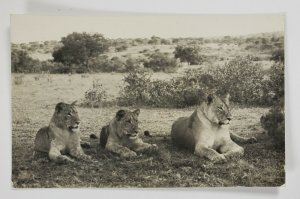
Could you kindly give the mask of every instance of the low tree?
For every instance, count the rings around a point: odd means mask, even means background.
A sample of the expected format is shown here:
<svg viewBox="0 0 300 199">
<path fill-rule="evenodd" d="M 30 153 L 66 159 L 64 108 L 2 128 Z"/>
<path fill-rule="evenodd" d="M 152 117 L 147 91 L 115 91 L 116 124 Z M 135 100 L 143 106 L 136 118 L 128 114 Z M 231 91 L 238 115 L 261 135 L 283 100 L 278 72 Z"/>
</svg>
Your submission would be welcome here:
<svg viewBox="0 0 300 199">
<path fill-rule="evenodd" d="M 33 64 L 36 64 L 34 59 L 31 58 L 27 52 L 23 50 L 13 49 L 12 48 L 11 55 L 11 71 L 13 72 L 20 73 L 24 73 L 33 72 Z"/>
<path fill-rule="evenodd" d="M 144 63 L 145 68 L 147 68 L 151 69 L 155 72 L 161 71 L 168 72 L 174 72 L 179 66 L 179 65 L 177 61 L 174 57 L 169 57 L 166 53 L 162 53 L 158 51 L 156 52 L 151 53 L 153 54 L 148 55 L 148 62 L 147 59 Z"/>
<path fill-rule="evenodd" d="M 62 46 L 54 51 L 52 55 L 55 62 L 60 62 L 67 65 L 71 67 L 72 64 L 79 65 L 84 65 L 89 71 L 89 60 L 107 51 L 109 47 L 109 43 L 107 39 L 105 39 L 103 35 L 97 33 L 93 34 L 89 34 L 85 32 L 79 33 L 74 32 L 61 39 Z"/>
<path fill-rule="evenodd" d="M 175 58 L 179 58 L 181 62 L 186 62 L 190 65 L 195 65 L 199 64 L 203 62 L 203 56 L 200 55 L 200 50 L 198 47 L 194 46 L 193 47 L 189 46 L 177 46 L 175 49 L 174 54 Z"/>
<path fill-rule="evenodd" d="M 276 62 L 280 62 L 284 63 L 284 49 L 280 49 L 273 51 L 270 59 L 271 60 L 272 60 Z"/>
<path fill-rule="evenodd" d="M 152 36 L 148 42 L 150 44 L 156 45 L 161 44 L 161 38 L 156 36 Z"/>
</svg>

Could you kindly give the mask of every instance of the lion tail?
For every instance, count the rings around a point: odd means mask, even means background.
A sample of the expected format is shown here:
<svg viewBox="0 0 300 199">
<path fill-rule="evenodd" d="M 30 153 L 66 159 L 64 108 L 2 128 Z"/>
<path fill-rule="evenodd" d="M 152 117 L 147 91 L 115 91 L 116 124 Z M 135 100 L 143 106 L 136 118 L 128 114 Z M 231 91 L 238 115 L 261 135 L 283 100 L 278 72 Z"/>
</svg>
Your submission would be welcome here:
<svg viewBox="0 0 300 199">
<path fill-rule="evenodd" d="M 100 143 L 101 147 L 105 148 L 105 146 L 106 146 L 109 134 L 109 128 L 108 128 L 109 126 L 107 125 L 103 127 L 102 128 L 100 134 Z"/>
</svg>

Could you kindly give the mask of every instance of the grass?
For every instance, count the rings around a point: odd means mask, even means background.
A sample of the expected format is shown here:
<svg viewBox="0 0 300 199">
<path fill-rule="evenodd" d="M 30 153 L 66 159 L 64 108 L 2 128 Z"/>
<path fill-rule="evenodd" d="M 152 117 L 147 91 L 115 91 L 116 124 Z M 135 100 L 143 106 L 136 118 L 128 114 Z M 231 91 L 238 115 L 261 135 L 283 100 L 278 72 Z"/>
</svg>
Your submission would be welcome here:
<svg viewBox="0 0 300 199">
<path fill-rule="evenodd" d="M 82 99 L 86 90 L 90 88 L 94 79 L 100 79 L 103 87 L 108 89 L 111 98 L 117 97 L 122 81 L 122 74 L 90 74 L 88 78 L 80 75 L 51 75 L 52 81 L 48 81 L 46 76 L 36 80 L 35 75 L 24 75 L 22 84 L 13 84 L 12 97 L 13 126 L 12 137 L 12 178 L 13 186 L 17 188 L 26 187 L 161 187 L 195 187 L 218 186 L 279 186 L 285 183 L 285 174 L 284 170 L 285 156 L 283 151 L 277 151 L 269 138 L 261 127 L 259 122 L 260 116 L 268 111 L 268 109 L 259 107 L 235 108 L 233 112 L 234 119 L 231 126 L 231 130 L 241 135 L 248 136 L 254 136 L 258 138 L 258 143 L 243 145 L 246 154 L 240 159 L 233 159 L 223 163 L 215 164 L 194 155 L 190 151 L 181 150 L 173 146 L 170 137 L 170 128 L 173 121 L 179 117 L 191 115 L 193 108 L 181 109 L 141 108 L 141 113 L 139 118 L 141 131 L 148 130 L 153 134 L 152 138 L 141 136 L 145 142 L 156 143 L 160 149 L 158 153 L 144 154 L 132 159 L 122 159 L 98 147 L 96 141 L 92 141 L 92 148 L 84 149 L 86 153 L 97 159 L 99 163 L 85 163 L 79 162 L 63 165 L 58 165 L 50 161 L 45 157 L 33 158 L 33 143 L 36 132 L 39 128 L 48 124 L 53 113 L 55 105 L 60 101 L 69 102 Z M 81 130 L 83 141 L 90 141 L 88 136 L 92 133 L 98 134 L 102 126 L 106 125 L 120 107 L 107 107 L 98 109 L 84 108 L 77 108 L 82 121 Z M 164 77 L 156 73 L 153 78 L 168 78 L 168 76 Z"/>
</svg>

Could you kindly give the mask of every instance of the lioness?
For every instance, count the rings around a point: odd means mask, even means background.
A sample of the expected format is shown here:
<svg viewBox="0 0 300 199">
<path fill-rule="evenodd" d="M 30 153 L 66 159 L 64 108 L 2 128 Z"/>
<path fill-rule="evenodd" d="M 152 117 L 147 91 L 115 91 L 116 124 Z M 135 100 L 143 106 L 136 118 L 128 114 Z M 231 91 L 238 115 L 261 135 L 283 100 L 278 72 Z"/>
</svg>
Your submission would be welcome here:
<svg viewBox="0 0 300 199">
<path fill-rule="evenodd" d="M 141 110 L 138 109 L 132 112 L 127 110 L 119 110 L 114 118 L 110 121 L 109 125 L 103 127 L 100 134 L 100 145 L 107 150 L 118 154 L 122 157 L 132 157 L 137 156 L 137 152 L 142 152 L 146 150 L 156 150 L 158 145 L 152 144 L 144 143 L 140 137 L 139 139 L 138 132 L 138 117 Z"/>
<path fill-rule="evenodd" d="M 71 104 L 68 104 L 61 102 L 56 105 L 55 110 L 49 125 L 42 128 L 37 132 L 35 139 L 35 145 L 34 150 L 37 152 L 43 152 L 48 153 L 49 159 L 56 162 L 60 162 L 75 161 L 65 154 L 68 154 L 78 159 L 86 160 L 90 160 L 90 156 L 85 155 L 80 145 L 80 137 L 79 128 L 80 120 L 75 105 L 76 101 Z"/>
<path fill-rule="evenodd" d="M 239 156 L 243 155 L 244 149 L 233 141 L 246 143 L 255 141 L 255 138 L 244 138 L 232 133 L 229 133 L 229 124 L 232 117 L 229 108 L 229 97 L 228 93 L 225 97 L 220 98 L 213 94 L 212 94 L 207 97 L 207 101 L 203 102 L 192 114 L 190 117 L 182 117 L 175 121 L 172 126 L 171 135 L 173 141 L 176 145 L 193 150 L 195 154 L 201 157 L 205 157 L 213 161 L 218 161 L 223 160 L 227 157 L 238 155 Z"/>
</svg>

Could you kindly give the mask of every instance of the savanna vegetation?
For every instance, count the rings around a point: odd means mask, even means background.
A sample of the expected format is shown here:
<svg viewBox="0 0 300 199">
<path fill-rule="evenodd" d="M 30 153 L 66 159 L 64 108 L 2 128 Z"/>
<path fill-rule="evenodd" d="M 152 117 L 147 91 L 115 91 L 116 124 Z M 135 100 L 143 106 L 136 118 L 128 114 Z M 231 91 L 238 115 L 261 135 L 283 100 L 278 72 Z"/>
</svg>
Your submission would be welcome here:
<svg viewBox="0 0 300 199">
<path fill-rule="evenodd" d="M 254 35 L 234 37 L 229 36 L 210 38 L 162 38 L 155 36 L 148 38 L 122 39 L 110 39 L 101 34 L 72 33 L 58 41 L 32 42 L 24 44 L 12 44 L 12 101 L 13 123 L 12 140 L 13 144 L 12 165 L 13 169 L 12 180 L 15 187 L 120 187 L 215 186 L 279 186 L 285 183 L 284 160 L 284 42 L 283 33 L 266 33 Z M 211 91 L 219 94 L 230 93 L 234 119 L 231 124 L 231 130 L 245 137 L 257 137 L 257 143 L 243 145 L 246 155 L 240 159 L 232 159 L 224 163 L 213 164 L 186 151 L 173 146 L 170 137 L 170 129 L 172 124 L 178 117 L 189 116 Z M 47 157 L 33 157 L 33 142 L 36 131 L 43 126 L 48 125 L 56 103 L 62 101 L 67 102 L 79 101 L 78 111 L 82 121 L 81 131 L 83 140 L 91 143 L 91 147 L 83 150 L 99 162 L 97 163 L 85 163 L 77 162 L 73 164 L 59 165 L 49 162 Z M 141 136 L 146 142 L 158 144 L 160 152 L 140 155 L 132 159 L 123 159 L 98 147 L 97 140 L 88 139 L 91 133 L 98 135 L 102 126 L 106 125 L 119 109 L 132 109 L 141 108 L 140 122 Z M 153 137 L 146 137 L 141 133 L 147 129 Z"/>
</svg>

